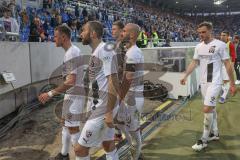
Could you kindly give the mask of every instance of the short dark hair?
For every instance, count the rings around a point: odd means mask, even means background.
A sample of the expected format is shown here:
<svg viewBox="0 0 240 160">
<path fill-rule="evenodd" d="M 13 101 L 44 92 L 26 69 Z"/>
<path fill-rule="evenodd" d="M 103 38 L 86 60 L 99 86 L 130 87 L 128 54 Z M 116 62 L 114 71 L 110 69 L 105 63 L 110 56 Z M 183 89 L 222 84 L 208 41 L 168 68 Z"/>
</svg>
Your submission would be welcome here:
<svg viewBox="0 0 240 160">
<path fill-rule="evenodd" d="M 96 32 L 97 36 L 99 39 L 102 38 L 103 34 L 103 25 L 98 21 L 90 21 L 86 23 L 90 24 L 89 25 L 90 30 Z"/>
<path fill-rule="evenodd" d="M 120 21 L 116 21 L 112 24 L 118 26 L 119 29 L 123 29 L 124 28 L 124 24 Z"/>
<path fill-rule="evenodd" d="M 66 24 L 62 24 L 58 26 L 54 29 L 57 31 L 61 33 L 61 34 L 65 34 L 70 40 L 71 38 L 71 31 L 70 27 Z"/>
<path fill-rule="evenodd" d="M 240 39 L 239 35 L 234 35 L 234 39 L 238 39 L 239 40 Z"/>
<path fill-rule="evenodd" d="M 209 22 L 205 21 L 201 23 L 196 27 L 198 28 L 205 27 L 203 26 L 207 27 L 208 30 L 212 30 L 213 28 L 213 26 L 211 22 Z"/>
<path fill-rule="evenodd" d="M 228 31 L 222 31 L 221 33 L 227 34 L 228 37 L 230 34 L 230 32 Z"/>
</svg>

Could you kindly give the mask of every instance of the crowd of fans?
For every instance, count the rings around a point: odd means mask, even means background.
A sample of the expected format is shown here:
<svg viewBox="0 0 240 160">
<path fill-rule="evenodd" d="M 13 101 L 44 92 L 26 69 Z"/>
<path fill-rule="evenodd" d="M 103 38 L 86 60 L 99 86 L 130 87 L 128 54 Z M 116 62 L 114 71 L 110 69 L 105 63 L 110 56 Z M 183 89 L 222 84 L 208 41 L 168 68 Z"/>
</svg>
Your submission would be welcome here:
<svg viewBox="0 0 240 160">
<path fill-rule="evenodd" d="M 240 26 L 239 15 L 229 15 L 225 14 L 227 15 L 220 15 L 202 16 L 198 16 L 196 17 L 194 16 L 190 18 L 189 19 L 193 21 L 197 21 L 197 23 L 199 23 L 203 21 L 208 21 L 213 23 L 214 27 L 214 32 L 215 36 L 220 36 L 220 33 L 223 31 L 227 31 L 234 35 L 234 34 L 239 35 L 240 35 Z"/>
<path fill-rule="evenodd" d="M 84 23 L 90 20 L 99 20 L 105 25 L 104 41 L 112 40 L 111 31 L 112 23 L 117 20 L 123 21 L 124 23 L 131 22 L 139 24 L 142 28 L 142 30 L 148 39 L 154 38 L 152 32 L 156 31 L 159 40 L 165 40 L 177 42 L 181 42 L 198 41 L 198 37 L 196 31 L 195 32 L 196 27 L 194 23 L 196 21 L 192 18 L 184 18 L 177 15 L 161 11 L 139 3 L 135 4 L 127 3 L 123 0 L 90 0 L 92 1 L 84 0 L 70 0 L 66 1 L 62 0 L 43 0 L 43 7 L 39 9 L 28 7 L 24 8 L 16 5 L 15 0 L 10 0 L 10 3 L 3 1 L 1 5 L 0 17 L 0 27 L 4 26 L 5 31 L 19 33 L 19 37 L 20 41 L 25 42 L 29 41 L 32 42 L 40 42 L 53 41 L 54 32 L 54 28 L 60 24 L 66 23 L 72 28 L 72 41 L 80 41 L 79 36 L 79 32 Z M 234 23 L 236 26 L 226 24 L 233 24 L 234 17 L 223 17 L 223 19 L 216 17 L 204 17 L 204 20 L 209 19 L 209 21 L 213 21 L 218 27 L 216 31 L 225 29 L 235 33 L 238 29 L 239 23 Z M 200 17 L 198 20 L 202 20 Z"/>
</svg>

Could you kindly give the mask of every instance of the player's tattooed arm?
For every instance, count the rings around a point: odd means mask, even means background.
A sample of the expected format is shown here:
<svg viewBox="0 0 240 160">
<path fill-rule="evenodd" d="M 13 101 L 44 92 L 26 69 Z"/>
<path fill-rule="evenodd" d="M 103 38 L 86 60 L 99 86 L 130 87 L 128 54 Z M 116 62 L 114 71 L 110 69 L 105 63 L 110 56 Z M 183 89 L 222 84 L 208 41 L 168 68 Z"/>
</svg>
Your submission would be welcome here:
<svg viewBox="0 0 240 160">
<path fill-rule="evenodd" d="M 114 127 L 113 122 L 113 110 L 116 105 L 117 99 L 117 95 L 119 87 L 119 85 L 117 73 L 113 73 L 115 74 L 110 75 L 107 77 L 108 81 L 108 92 L 107 109 L 105 115 L 105 123 L 106 123 L 108 127 L 112 128 Z"/>
<path fill-rule="evenodd" d="M 56 88 L 46 93 L 42 93 L 38 98 L 40 102 L 44 104 L 52 98 L 50 97 L 52 97 L 59 94 L 64 93 L 74 85 L 76 81 L 76 75 L 74 74 L 70 74 L 66 76 L 66 79 L 63 84 L 60 85 Z"/>
<path fill-rule="evenodd" d="M 121 85 L 120 83 L 119 96 L 122 101 L 123 100 L 127 93 L 128 92 L 133 80 L 134 80 L 134 76 L 136 65 L 134 64 L 127 64 L 126 67 L 126 71 L 124 71 L 123 75 L 123 79 Z"/>
<path fill-rule="evenodd" d="M 76 79 L 76 75 L 74 74 L 70 74 L 66 76 L 66 79 L 63 84 L 60 85 L 56 88 L 52 90 L 54 96 L 59 94 L 64 93 L 69 89 L 75 85 Z"/>
</svg>

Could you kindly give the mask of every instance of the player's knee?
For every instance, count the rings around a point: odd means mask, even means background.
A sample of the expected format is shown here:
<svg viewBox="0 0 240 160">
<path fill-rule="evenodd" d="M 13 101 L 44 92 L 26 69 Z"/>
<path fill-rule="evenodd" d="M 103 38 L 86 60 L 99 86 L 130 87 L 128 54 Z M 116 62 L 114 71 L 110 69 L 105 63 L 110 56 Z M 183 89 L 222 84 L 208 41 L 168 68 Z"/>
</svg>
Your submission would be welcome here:
<svg viewBox="0 0 240 160">
<path fill-rule="evenodd" d="M 215 107 L 209 106 L 204 106 L 203 109 L 204 114 L 205 113 L 209 113 L 213 112 L 213 108 Z"/>
<path fill-rule="evenodd" d="M 81 150 L 79 146 L 79 144 L 75 144 L 73 148 L 76 156 L 80 156 L 81 155 L 80 151 L 81 153 Z"/>
<path fill-rule="evenodd" d="M 68 127 L 69 132 L 70 134 L 74 134 L 79 132 L 79 127 Z"/>
<path fill-rule="evenodd" d="M 224 85 L 225 84 L 229 82 L 229 80 L 223 80 Z"/>
<path fill-rule="evenodd" d="M 84 157 L 88 156 L 89 152 L 89 148 L 82 146 L 81 145 L 77 143 L 77 144 L 74 145 L 74 149 L 75 155 L 80 157 Z"/>
<path fill-rule="evenodd" d="M 115 145 L 114 141 L 104 141 L 102 144 L 103 147 L 106 152 L 111 152 L 115 149 Z"/>
</svg>

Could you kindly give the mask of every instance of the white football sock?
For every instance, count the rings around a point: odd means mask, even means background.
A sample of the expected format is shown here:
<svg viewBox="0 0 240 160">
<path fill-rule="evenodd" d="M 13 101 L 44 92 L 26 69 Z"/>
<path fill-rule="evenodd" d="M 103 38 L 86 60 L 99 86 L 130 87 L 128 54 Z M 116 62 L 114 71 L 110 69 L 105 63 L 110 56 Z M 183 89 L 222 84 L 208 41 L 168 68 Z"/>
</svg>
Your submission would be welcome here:
<svg viewBox="0 0 240 160">
<path fill-rule="evenodd" d="M 204 113 L 204 127 L 203 134 L 201 139 L 203 142 L 207 142 L 208 140 L 212 125 L 213 121 L 213 113 Z"/>
<path fill-rule="evenodd" d="M 69 153 L 70 147 L 71 136 L 67 127 L 62 127 L 62 145 L 61 154 L 63 155 L 67 155 Z"/>
<path fill-rule="evenodd" d="M 78 133 L 72 134 L 71 135 L 71 139 L 72 145 L 74 145 L 78 143 L 78 139 L 79 139 L 81 133 L 79 131 Z"/>
<path fill-rule="evenodd" d="M 130 131 L 131 137 L 132 137 L 133 145 L 135 149 L 135 154 L 134 156 L 135 160 L 139 160 L 138 159 L 141 153 L 142 142 L 141 137 L 140 130 L 136 131 Z"/>
<path fill-rule="evenodd" d="M 213 117 L 212 130 L 214 135 L 218 135 L 218 128 L 217 119 L 217 115 L 216 106 L 213 111 Z"/>
</svg>

